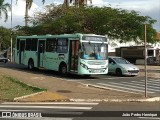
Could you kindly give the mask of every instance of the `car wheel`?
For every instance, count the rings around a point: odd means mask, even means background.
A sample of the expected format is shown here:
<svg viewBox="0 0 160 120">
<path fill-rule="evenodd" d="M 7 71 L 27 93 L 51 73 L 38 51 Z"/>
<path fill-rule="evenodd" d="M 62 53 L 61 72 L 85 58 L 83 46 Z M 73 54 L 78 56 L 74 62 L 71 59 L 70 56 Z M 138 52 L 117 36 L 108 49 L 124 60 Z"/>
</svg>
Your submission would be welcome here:
<svg viewBox="0 0 160 120">
<path fill-rule="evenodd" d="M 33 70 L 34 68 L 34 64 L 33 60 L 29 60 L 28 64 L 28 68 L 29 70 Z"/>
<path fill-rule="evenodd" d="M 120 68 L 117 68 L 116 71 L 116 75 L 118 76 L 122 76 L 122 72 Z"/>
</svg>

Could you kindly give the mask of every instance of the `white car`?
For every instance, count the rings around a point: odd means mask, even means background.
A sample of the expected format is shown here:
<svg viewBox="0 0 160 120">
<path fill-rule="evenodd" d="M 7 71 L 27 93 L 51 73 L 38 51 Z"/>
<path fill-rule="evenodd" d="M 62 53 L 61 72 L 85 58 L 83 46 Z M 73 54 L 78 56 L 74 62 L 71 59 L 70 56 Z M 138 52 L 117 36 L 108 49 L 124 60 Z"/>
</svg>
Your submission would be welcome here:
<svg viewBox="0 0 160 120">
<path fill-rule="evenodd" d="M 136 66 L 130 63 L 130 62 L 123 58 L 114 56 L 109 56 L 109 64 L 108 73 L 116 74 L 118 76 L 123 76 L 121 75 L 130 76 L 134 76 L 138 75 L 139 71 L 139 68 Z"/>
<path fill-rule="evenodd" d="M 0 62 L 2 62 L 7 63 L 9 60 L 10 59 L 6 58 L 2 55 L 0 55 Z"/>
</svg>

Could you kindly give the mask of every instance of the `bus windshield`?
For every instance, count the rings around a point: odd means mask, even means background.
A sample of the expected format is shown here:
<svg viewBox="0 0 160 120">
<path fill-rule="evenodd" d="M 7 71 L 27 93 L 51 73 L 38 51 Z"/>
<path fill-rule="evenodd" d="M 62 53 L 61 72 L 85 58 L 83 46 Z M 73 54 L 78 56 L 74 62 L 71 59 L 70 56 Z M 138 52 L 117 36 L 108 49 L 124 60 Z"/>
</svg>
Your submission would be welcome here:
<svg viewBox="0 0 160 120">
<path fill-rule="evenodd" d="M 81 57 L 82 59 L 97 60 L 106 60 L 107 56 L 107 45 L 103 43 L 94 43 L 86 42 L 82 42 L 82 46 L 81 51 L 84 51 L 81 53 Z"/>
</svg>

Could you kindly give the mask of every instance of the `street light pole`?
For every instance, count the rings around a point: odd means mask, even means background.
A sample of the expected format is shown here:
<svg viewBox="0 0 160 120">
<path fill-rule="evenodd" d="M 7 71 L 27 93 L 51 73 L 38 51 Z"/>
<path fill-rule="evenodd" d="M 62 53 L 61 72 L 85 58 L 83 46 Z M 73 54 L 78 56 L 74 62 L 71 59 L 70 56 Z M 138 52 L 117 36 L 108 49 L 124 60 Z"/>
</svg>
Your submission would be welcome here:
<svg viewBox="0 0 160 120">
<path fill-rule="evenodd" d="M 146 34 L 147 35 L 146 31 L 147 27 L 146 23 L 145 26 L 144 30 L 145 29 L 144 41 L 145 55 L 145 61 L 144 59 L 145 63 L 145 97 L 147 97 L 147 47 L 146 46 L 147 38 Z"/>
<path fill-rule="evenodd" d="M 12 41 L 13 43 L 12 38 L 12 0 L 11 1 L 11 42 L 10 40 L 11 44 L 11 56 L 10 54 L 11 58 L 11 62 L 13 62 L 13 57 L 12 59 L 13 54 L 12 56 L 13 50 Z"/>
</svg>

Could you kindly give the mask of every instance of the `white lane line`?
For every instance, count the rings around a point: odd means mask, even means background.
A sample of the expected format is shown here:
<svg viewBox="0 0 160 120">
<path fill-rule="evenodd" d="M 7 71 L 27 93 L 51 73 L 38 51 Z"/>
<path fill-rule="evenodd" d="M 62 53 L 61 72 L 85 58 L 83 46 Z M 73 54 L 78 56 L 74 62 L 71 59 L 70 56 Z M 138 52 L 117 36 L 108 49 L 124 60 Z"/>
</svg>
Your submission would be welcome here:
<svg viewBox="0 0 160 120">
<path fill-rule="evenodd" d="M 105 85 L 106 86 L 102 86 L 91 84 L 87 84 L 87 86 L 90 86 L 103 89 L 115 90 L 116 91 L 124 92 L 136 94 L 143 94 L 141 93 L 130 91 L 123 90 L 121 89 L 117 89 L 109 86 L 109 87 Z"/>
<path fill-rule="evenodd" d="M 156 117 L 157 118 L 153 117 L 137 117 L 141 119 L 152 120 L 160 120 L 160 118 Z"/>
<path fill-rule="evenodd" d="M 114 78 L 102 78 L 105 79 L 116 79 Z"/>
<path fill-rule="evenodd" d="M 160 80 L 154 80 L 148 79 L 148 82 L 155 83 L 160 83 Z M 141 80 L 144 81 L 146 80 Z"/>
<path fill-rule="evenodd" d="M 135 80 L 133 81 L 128 81 L 131 82 L 137 82 L 142 83 L 146 81 L 144 80 Z M 152 83 L 160 83 L 160 81 L 147 80 L 147 82 Z"/>
<path fill-rule="evenodd" d="M 110 82 L 109 81 L 110 84 L 119 85 L 122 87 L 125 86 L 125 87 L 134 88 L 138 88 L 136 89 L 136 91 L 140 91 L 141 90 L 137 90 L 138 89 L 142 89 L 144 92 L 143 88 L 144 90 L 144 85 L 141 85 L 142 87 L 135 86 L 131 85 L 118 83 Z M 153 89 L 149 88 L 146 88 L 150 91 L 160 91 L 160 90 Z"/>
<path fill-rule="evenodd" d="M 160 83 L 160 79 L 150 79 L 148 80 L 159 81 Z"/>
<path fill-rule="evenodd" d="M 35 105 L 40 104 L 44 105 L 42 104 L 46 105 L 50 105 L 54 104 L 61 105 L 97 105 L 100 103 L 96 103 L 92 102 L 94 103 L 87 102 L 89 103 L 85 102 L 35 102 L 37 103 L 29 102 L 5 102 L 1 104 L 13 105 L 12 104 L 14 105 L 15 104 L 22 104 Z"/>
<path fill-rule="evenodd" d="M 140 92 L 144 93 L 144 90 L 140 90 L 128 88 L 120 86 L 113 85 L 107 84 L 99 83 L 98 84 L 112 87 L 116 88 L 114 87 L 127 90 L 131 91 L 135 91 L 136 94 L 136 90 L 138 92 Z M 155 93 L 153 92 L 147 92 L 150 93 Z"/>
<path fill-rule="evenodd" d="M 125 82 L 120 82 L 126 84 L 139 86 L 144 87 L 146 85 L 142 84 L 137 84 L 139 83 L 135 84 L 137 83 Z M 159 88 L 160 90 L 160 87 L 154 86 L 147 85 L 149 86 L 146 87 L 153 88 L 157 88 L 158 89 Z"/>
<path fill-rule="evenodd" d="M 42 108 L 47 109 L 76 109 L 89 110 L 93 108 L 91 107 L 77 107 L 73 106 L 75 107 L 71 106 L 72 107 L 68 106 L 19 106 L 15 105 L 17 106 L 9 105 L 0 105 L 0 108 L 40 108 L 44 109 Z"/>
<path fill-rule="evenodd" d="M 131 78 L 133 77 L 115 77 L 107 78 L 109 77 L 105 78 L 101 78 L 104 79 L 119 79 L 119 78 L 121 79 L 128 78 L 126 79 Z M 138 76 L 137 75 L 137 77 L 138 77 Z"/>
<path fill-rule="evenodd" d="M 147 81 L 147 83 L 151 85 L 160 86 L 160 83 L 156 83 L 155 85 L 155 82 Z M 141 83 L 139 84 L 143 83 L 142 84 L 146 82 L 144 81 L 129 81 L 135 83 Z"/>
</svg>

